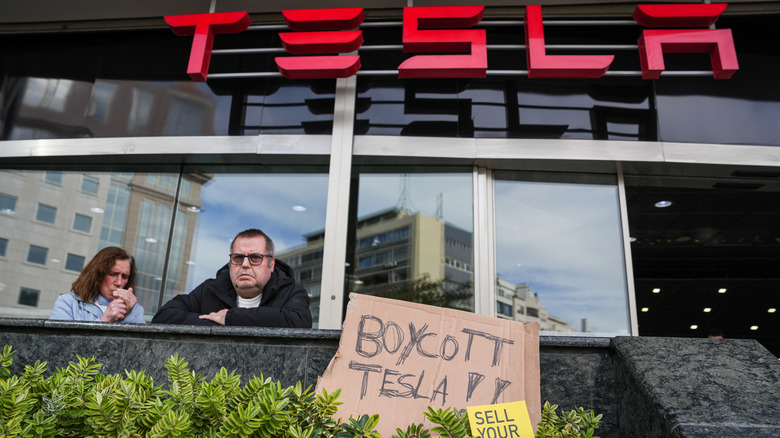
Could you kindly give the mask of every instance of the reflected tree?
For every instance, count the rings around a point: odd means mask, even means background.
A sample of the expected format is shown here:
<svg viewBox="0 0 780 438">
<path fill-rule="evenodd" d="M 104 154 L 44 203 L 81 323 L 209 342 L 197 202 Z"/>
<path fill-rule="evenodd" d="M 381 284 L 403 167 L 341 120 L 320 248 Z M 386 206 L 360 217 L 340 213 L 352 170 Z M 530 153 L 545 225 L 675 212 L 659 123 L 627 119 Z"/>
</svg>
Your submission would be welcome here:
<svg viewBox="0 0 780 438">
<path fill-rule="evenodd" d="M 473 291 L 471 282 L 455 282 L 446 277 L 439 280 L 432 280 L 427 273 L 414 280 L 402 283 L 391 284 L 373 293 L 375 296 L 423 304 L 468 311 L 472 311 Z"/>
</svg>

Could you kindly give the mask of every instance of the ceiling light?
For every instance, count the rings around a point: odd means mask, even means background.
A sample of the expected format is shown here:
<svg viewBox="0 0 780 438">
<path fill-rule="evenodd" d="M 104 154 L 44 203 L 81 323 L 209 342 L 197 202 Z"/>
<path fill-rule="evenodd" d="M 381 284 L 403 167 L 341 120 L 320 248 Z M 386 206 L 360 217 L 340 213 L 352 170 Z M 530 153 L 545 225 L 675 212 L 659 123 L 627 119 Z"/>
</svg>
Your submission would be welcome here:
<svg viewBox="0 0 780 438">
<path fill-rule="evenodd" d="M 711 312 L 712 309 L 708 307 L 705 307 L 703 310 L 703 312 L 707 313 Z"/>
<path fill-rule="evenodd" d="M 157 243 L 157 239 L 150 237 L 149 237 L 145 239 L 145 242 L 150 243 Z"/>
<path fill-rule="evenodd" d="M 3 213 L 8 214 L 10 215 L 15 214 L 15 210 L 9 208 L 5 208 L 1 210 L 0 210 Z"/>
<path fill-rule="evenodd" d="M 637 240 L 636 237 L 629 237 L 629 242 L 633 242 L 632 243 L 636 241 Z"/>
<path fill-rule="evenodd" d="M 755 325 L 754 325 L 750 327 L 750 330 L 754 331 L 758 330 L 759 326 Z"/>
<path fill-rule="evenodd" d="M 49 260 L 53 263 L 59 263 L 62 261 L 59 259 L 53 258 Z"/>
<path fill-rule="evenodd" d="M 654 204 L 656 208 L 664 208 L 668 207 L 672 205 L 672 202 L 667 200 L 661 200 L 663 201 L 659 201 Z"/>
<path fill-rule="evenodd" d="M 661 289 L 659 288 L 654 288 L 653 290 L 652 288 L 652 293 L 656 293 L 654 294 L 660 293 Z"/>
<path fill-rule="evenodd" d="M 768 313 L 776 313 L 777 309 L 775 308 L 769 308 L 768 311 Z"/>
<path fill-rule="evenodd" d="M 649 308 L 648 307 L 644 307 L 640 310 L 643 312 L 648 312 L 649 310 Z"/>
<path fill-rule="evenodd" d="M 698 329 L 698 325 L 694 325 L 696 324 L 690 326 L 691 331 L 692 330 L 696 330 Z"/>
<path fill-rule="evenodd" d="M 718 293 L 722 294 L 725 293 L 726 293 L 727 289 L 725 288 L 720 288 L 719 290 L 718 288 Z"/>
<path fill-rule="evenodd" d="M 93 207 L 89 210 L 91 211 L 99 214 L 104 212 L 104 210 L 102 208 L 98 207 Z"/>
<path fill-rule="evenodd" d="M 297 212 L 302 212 L 306 211 L 306 206 L 296 205 L 292 207 L 293 210 Z"/>
<path fill-rule="evenodd" d="M 201 209 L 195 206 L 191 206 L 186 209 L 190 212 L 197 213 L 201 211 Z"/>
</svg>

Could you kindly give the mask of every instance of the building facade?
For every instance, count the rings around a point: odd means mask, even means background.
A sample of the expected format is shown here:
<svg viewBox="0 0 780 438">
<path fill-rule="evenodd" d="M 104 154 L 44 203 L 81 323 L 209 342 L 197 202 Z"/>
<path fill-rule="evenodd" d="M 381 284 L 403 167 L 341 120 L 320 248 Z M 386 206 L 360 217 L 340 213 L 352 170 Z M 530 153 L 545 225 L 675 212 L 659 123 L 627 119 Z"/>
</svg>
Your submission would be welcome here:
<svg viewBox="0 0 780 438">
<path fill-rule="evenodd" d="M 421 53 L 404 46 L 404 7 L 457 7 L 459 2 L 339 2 L 328 7 L 363 7 L 362 42 L 350 55 L 360 59 L 358 72 L 338 78 L 292 79 L 281 75 L 276 58 L 304 56 L 286 51 L 279 33 L 293 32 L 280 10 L 319 7 L 308 1 L 286 4 L 238 1 L 159 2 L 81 7 L 40 0 L 3 6 L 0 16 L 0 124 L 0 211 L 0 297 L 5 316 L 45 317 L 56 294 L 66 292 L 83 262 L 105 243 L 120 244 L 135 254 L 142 272 L 143 303 L 149 312 L 176 293 L 185 293 L 226 263 L 230 238 L 243 229 L 256 226 L 268 232 L 310 293 L 319 328 L 340 328 L 349 292 L 377 292 L 385 285 L 440 280 L 445 291 L 468 283 L 466 297 L 451 306 L 498 317 L 537 318 L 549 333 L 613 336 L 618 334 L 703 337 L 716 328 L 728 337 L 757 339 L 777 356 L 780 352 L 777 309 L 780 305 L 780 155 L 779 142 L 780 87 L 773 78 L 779 58 L 772 29 L 780 11 L 779 2 L 731 2 L 714 23 L 684 23 L 702 30 L 730 30 L 739 65 L 728 78 L 715 78 L 723 68 L 707 50 L 687 48 L 663 54 L 666 65 L 657 79 L 643 78 L 643 38 L 650 27 L 635 20 L 636 3 L 541 2 L 541 19 L 532 22 L 524 2 L 488 1 L 479 20 L 466 26 L 485 33 L 485 77 L 399 78 L 402 63 Z M 164 16 L 247 10 L 252 25 L 237 33 L 216 35 L 205 82 L 187 74 L 194 37 L 174 34 Z M 541 26 L 547 55 L 614 57 L 602 77 L 534 77 L 528 64 L 532 23 Z M 421 228 L 405 237 L 399 224 Z M 61 174 L 62 190 L 48 178 Z M 388 220 L 377 212 L 395 212 Z"/>
</svg>

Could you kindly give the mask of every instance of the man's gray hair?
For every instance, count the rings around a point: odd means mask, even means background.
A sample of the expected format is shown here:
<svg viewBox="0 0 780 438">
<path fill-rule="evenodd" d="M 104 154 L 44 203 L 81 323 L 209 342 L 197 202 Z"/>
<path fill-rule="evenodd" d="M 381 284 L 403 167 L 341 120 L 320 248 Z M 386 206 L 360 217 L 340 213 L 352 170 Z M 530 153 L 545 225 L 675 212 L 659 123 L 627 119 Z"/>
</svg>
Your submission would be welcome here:
<svg viewBox="0 0 780 438">
<path fill-rule="evenodd" d="M 269 236 L 259 229 L 251 228 L 238 233 L 232 241 L 230 247 L 230 251 L 232 254 L 235 241 L 239 238 L 245 238 L 264 237 L 266 244 L 266 253 L 272 257 L 276 256 L 275 255 L 275 251 L 274 244 L 272 240 Z"/>
</svg>

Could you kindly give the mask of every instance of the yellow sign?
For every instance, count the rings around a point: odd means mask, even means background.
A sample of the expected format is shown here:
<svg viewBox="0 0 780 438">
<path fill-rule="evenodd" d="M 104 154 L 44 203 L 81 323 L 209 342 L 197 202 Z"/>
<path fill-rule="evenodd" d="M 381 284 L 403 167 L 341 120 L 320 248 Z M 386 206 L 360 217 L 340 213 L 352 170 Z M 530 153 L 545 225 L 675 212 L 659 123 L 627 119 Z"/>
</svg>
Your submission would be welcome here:
<svg viewBox="0 0 780 438">
<path fill-rule="evenodd" d="M 486 438 L 533 438 L 534 434 L 525 400 L 513 402 L 489 405 L 467 407 L 472 433 L 475 436 Z"/>
</svg>

